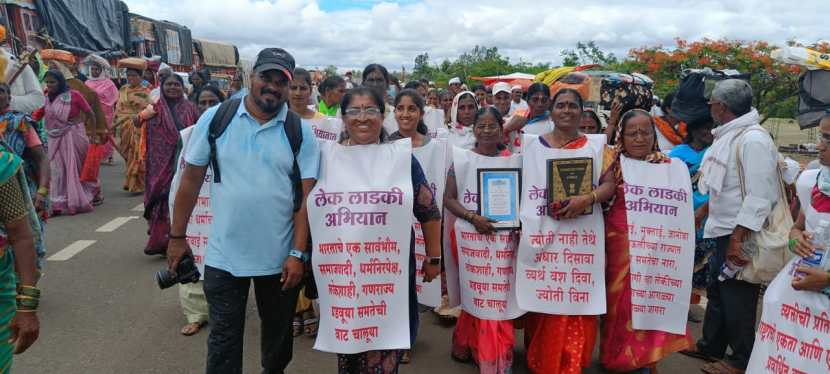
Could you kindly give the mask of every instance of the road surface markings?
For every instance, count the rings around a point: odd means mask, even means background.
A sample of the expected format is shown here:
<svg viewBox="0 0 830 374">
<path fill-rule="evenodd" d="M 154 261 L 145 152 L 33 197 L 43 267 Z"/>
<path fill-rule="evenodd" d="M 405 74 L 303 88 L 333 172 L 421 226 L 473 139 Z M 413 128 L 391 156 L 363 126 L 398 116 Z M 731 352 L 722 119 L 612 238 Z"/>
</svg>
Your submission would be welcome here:
<svg viewBox="0 0 830 374">
<path fill-rule="evenodd" d="M 71 259 L 72 257 L 88 247 L 96 243 L 96 240 L 78 240 L 69 245 L 60 251 L 53 255 L 46 260 L 51 261 L 65 261 Z"/>
<path fill-rule="evenodd" d="M 144 204 L 142 203 L 138 204 L 138 205 L 131 209 L 131 211 L 142 212 L 144 211 Z"/>
<path fill-rule="evenodd" d="M 140 218 L 137 216 L 129 216 L 127 217 L 117 217 L 97 229 L 96 228 L 96 232 L 113 232 L 121 226 L 131 220 Z"/>
</svg>

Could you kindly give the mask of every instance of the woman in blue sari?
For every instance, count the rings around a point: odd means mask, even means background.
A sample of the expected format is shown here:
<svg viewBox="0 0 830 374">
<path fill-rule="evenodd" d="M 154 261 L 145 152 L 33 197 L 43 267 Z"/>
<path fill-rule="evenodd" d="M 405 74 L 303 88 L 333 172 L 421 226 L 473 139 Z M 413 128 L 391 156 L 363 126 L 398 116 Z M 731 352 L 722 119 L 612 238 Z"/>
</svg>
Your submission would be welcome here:
<svg viewBox="0 0 830 374">
<path fill-rule="evenodd" d="M 38 259 L 37 268 L 41 269 L 45 254 L 44 231 L 43 220 L 48 217 L 49 207 L 49 192 L 50 174 L 49 161 L 46 149 L 46 137 L 42 127 L 28 115 L 10 109 L 10 89 L 7 83 L 0 83 L 0 141 L 4 141 L 10 151 L 23 160 L 23 169 L 27 179 L 27 190 L 37 212 L 38 222 L 37 229 L 38 233 L 35 245 Z"/>
<path fill-rule="evenodd" d="M 694 265 L 692 303 L 695 304 L 699 301 L 701 294 L 705 289 L 707 281 L 706 260 L 715 248 L 714 240 L 703 238 L 703 222 L 708 213 L 708 196 L 700 193 L 697 182 L 700 177 L 699 169 L 706 151 L 713 141 L 712 129 L 714 125 L 711 116 L 687 123 L 687 136 L 683 143 L 673 148 L 669 153 L 670 157 L 679 159 L 686 163 L 691 176 L 693 193 L 693 207 L 695 211 L 696 237 L 695 263 Z M 694 323 L 700 321 L 693 318 Z"/>
</svg>

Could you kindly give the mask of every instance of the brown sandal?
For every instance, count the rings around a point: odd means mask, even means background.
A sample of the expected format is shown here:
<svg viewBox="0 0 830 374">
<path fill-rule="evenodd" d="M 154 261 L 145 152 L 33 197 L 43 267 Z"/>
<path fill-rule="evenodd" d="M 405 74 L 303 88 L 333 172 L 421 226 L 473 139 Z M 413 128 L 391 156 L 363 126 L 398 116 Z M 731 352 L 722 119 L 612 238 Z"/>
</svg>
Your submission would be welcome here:
<svg viewBox="0 0 830 374">
<path fill-rule="evenodd" d="M 404 350 L 404 351 L 402 354 L 400 361 L 401 364 L 407 364 L 411 363 L 412 355 L 412 351 L 410 350 Z"/>
<path fill-rule="evenodd" d="M 180 331 L 181 334 L 185 336 L 191 336 L 196 334 L 208 323 L 205 321 L 201 321 L 203 322 L 189 323 L 182 327 Z"/>
<path fill-rule="evenodd" d="M 293 324 L 293 337 L 297 337 L 303 334 L 303 321 L 301 317 L 297 316 L 296 316 L 293 321 L 292 326 Z"/>
<path fill-rule="evenodd" d="M 723 360 L 715 362 L 704 365 L 701 369 L 704 373 L 711 374 L 744 374 L 745 370 L 738 369 L 733 367 L 724 361 Z"/>
</svg>

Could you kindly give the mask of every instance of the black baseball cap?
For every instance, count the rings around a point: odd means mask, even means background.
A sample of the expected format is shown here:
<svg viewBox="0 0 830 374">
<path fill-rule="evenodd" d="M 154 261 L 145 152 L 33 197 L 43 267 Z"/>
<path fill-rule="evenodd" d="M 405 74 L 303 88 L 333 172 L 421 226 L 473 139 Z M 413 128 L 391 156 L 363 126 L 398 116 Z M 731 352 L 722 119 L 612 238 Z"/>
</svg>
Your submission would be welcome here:
<svg viewBox="0 0 830 374">
<path fill-rule="evenodd" d="M 293 80 L 293 72 L 295 68 L 295 60 L 288 52 L 280 48 L 266 48 L 259 52 L 253 68 L 255 73 L 261 73 L 270 70 L 280 70 L 291 80 Z"/>
</svg>

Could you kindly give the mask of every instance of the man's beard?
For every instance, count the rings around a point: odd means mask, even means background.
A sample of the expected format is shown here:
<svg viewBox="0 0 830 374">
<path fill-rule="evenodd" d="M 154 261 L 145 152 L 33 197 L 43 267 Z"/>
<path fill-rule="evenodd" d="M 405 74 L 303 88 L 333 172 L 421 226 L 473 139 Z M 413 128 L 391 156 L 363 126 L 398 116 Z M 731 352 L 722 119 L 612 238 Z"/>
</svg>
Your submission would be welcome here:
<svg viewBox="0 0 830 374">
<path fill-rule="evenodd" d="M 273 114 L 277 112 L 282 106 L 285 100 L 278 99 L 273 101 L 269 100 L 265 100 L 255 96 L 254 101 L 259 109 L 268 114 Z"/>
</svg>

